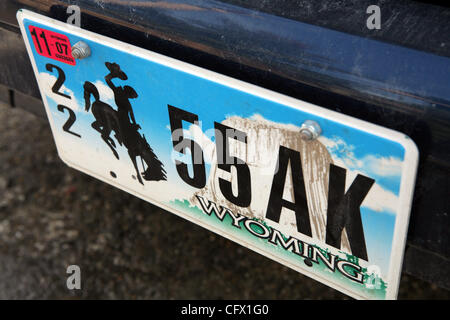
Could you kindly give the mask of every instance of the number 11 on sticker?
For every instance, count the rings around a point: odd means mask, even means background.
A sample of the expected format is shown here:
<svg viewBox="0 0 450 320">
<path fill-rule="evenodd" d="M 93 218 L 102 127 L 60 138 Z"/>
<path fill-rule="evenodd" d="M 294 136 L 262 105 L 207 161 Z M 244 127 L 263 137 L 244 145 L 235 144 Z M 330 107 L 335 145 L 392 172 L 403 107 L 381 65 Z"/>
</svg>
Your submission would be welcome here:
<svg viewBox="0 0 450 320">
<path fill-rule="evenodd" d="M 48 30 L 33 26 L 29 26 L 29 31 L 33 41 L 36 50 L 38 54 L 52 59 L 72 65 L 76 64 L 75 60 L 71 54 L 71 49 L 70 42 L 67 36 L 63 34 L 61 34 Z"/>
</svg>

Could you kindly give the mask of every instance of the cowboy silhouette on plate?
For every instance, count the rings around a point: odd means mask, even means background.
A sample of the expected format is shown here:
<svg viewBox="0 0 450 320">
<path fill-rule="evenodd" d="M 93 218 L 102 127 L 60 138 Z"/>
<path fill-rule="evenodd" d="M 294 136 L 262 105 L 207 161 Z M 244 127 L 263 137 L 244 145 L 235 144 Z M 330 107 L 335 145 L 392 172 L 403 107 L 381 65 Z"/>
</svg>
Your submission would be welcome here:
<svg viewBox="0 0 450 320">
<path fill-rule="evenodd" d="M 166 172 L 162 163 L 155 154 L 144 136 L 137 131 L 142 128 L 136 121 L 130 101 L 138 97 L 136 91 L 130 86 L 116 86 L 112 81 L 112 79 L 128 80 L 127 75 L 121 70 L 119 65 L 115 63 L 106 62 L 105 65 L 110 72 L 105 77 L 106 84 L 113 90 L 117 111 L 113 109 L 110 105 L 100 100 L 99 92 L 95 85 L 88 81 L 84 82 L 84 89 L 85 111 L 91 111 L 96 120 L 90 126 L 100 133 L 102 138 L 111 150 L 116 158 L 119 159 L 115 142 L 110 136 L 112 131 L 114 131 L 114 136 L 119 144 L 125 147 L 136 171 L 136 176 L 139 182 L 144 185 L 142 179 L 149 181 L 155 181 L 166 180 Z M 140 156 L 143 168 L 143 172 L 139 171 L 137 159 Z M 94 97 L 95 101 L 91 103 L 90 99 L 91 95 Z"/>
</svg>

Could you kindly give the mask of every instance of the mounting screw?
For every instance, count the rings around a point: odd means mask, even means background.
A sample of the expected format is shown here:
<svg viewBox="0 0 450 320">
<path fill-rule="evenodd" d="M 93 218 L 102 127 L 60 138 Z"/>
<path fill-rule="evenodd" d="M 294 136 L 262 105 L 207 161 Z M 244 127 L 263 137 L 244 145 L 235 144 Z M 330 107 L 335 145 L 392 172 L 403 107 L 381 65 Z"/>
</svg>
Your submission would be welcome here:
<svg viewBox="0 0 450 320">
<path fill-rule="evenodd" d="M 72 48 L 72 52 L 71 50 L 72 56 L 73 58 L 78 59 L 83 59 L 91 55 L 91 51 L 89 47 L 85 42 L 81 41 L 78 41 Z"/>
<path fill-rule="evenodd" d="M 312 120 L 307 120 L 301 125 L 300 132 L 300 133 L 302 140 L 308 140 L 308 141 L 316 139 L 321 133 L 322 131 L 318 123 Z"/>
</svg>

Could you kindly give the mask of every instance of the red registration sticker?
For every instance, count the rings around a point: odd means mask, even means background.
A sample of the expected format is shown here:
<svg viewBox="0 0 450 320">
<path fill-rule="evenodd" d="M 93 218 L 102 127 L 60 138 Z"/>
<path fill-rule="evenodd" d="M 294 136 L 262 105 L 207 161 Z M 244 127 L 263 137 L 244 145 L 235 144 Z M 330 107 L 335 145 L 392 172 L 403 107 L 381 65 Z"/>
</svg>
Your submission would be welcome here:
<svg viewBox="0 0 450 320">
<path fill-rule="evenodd" d="M 66 35 L 61 34 L 33 26 L 29 26 L 29 30 L 33 40 L 34 45 L 36 50 L 40 55 L 66 63 L 72 65 L 76 65 L 75 59 L 72 57 L 70 41 Z"/>
</svg>

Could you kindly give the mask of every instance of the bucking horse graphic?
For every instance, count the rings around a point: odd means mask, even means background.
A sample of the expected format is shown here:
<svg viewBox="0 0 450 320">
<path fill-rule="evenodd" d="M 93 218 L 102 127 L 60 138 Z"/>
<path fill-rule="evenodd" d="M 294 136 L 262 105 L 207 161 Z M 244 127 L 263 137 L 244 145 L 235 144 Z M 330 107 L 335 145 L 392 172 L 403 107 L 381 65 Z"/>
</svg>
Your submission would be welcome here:
<svg viewBox="0 0 450 320">
<path fill-rule="evenodd" d="M 110 73 L 105 76 L 105 81 L 114 93 L 115 103 L 117 107 L 117 111 L 113 109 L 110 105 L 100 100 L 99 92 L 95 85 L 88 81 L 84 82 L 84 91 L 85 109 L 88 113 L 90 109 L 96 120 L 91 125 L 95 130 L 99 132 L 102 138 L 111 150 L 116 158 L 119 159 L 115 142 L 111 136 L 111 132 L 114 132 L 114 136 L 118 143 L 126 148 L 136 171 L 136 177 L 141 184 L 144 184 L 142 179 L 149 181 L 155 181 L 166 180 L 166 172 L 162 163 L 157 157 L 150 146 L 145 137 L 137 131 L 142 128 L 136 122 L 130 100 L 139 97 L 134 89 L 127 85 L 123 86 L 116 86 L 112 81 L 112 79 L 128 80 L 127 75 L 121 70 L 119 64 L 107 62 L 105 64 Z M 139 171 L 137 158 L 140 157 L 143 168 L 143 172 Z M 94 97 L 95 101 L 91 103 L 90 99 L 91 95 Z"/>
</svg>

